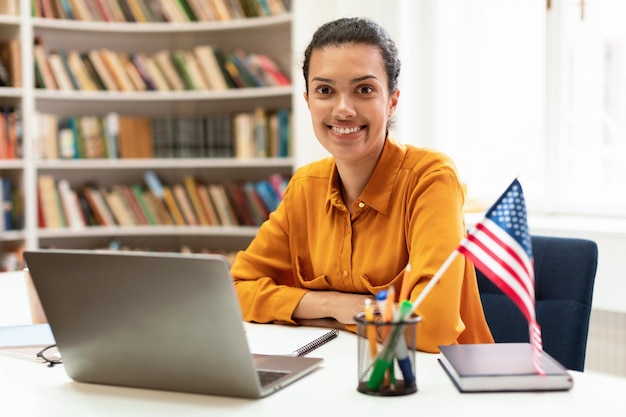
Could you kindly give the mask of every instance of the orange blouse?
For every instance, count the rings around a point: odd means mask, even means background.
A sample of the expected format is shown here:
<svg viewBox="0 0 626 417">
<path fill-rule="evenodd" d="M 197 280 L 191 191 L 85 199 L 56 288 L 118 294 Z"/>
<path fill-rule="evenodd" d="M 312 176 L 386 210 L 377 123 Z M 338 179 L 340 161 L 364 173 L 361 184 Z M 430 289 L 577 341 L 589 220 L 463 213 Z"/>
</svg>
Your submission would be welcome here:
<svg viewBox="0 0 626 417">
<path fill-rule="evenodd" d="M 327 158 L 299 168 L 290 180 L 282 202 L 261 227 L 248 248 L 238 253 L 231 269 L 245 321 L 264 322 L 279 321 L 297 323 L 291 316 L 305 292 L 313 290 L 331 290 L 372 295 L 393 285 L 399 294 L 402 283 L 404 269 L 410 259 L 410 299 L 414 300 L 448 257 L 457 247 L 466 232 L 462 210 L 464 199 L 463 191 L 452 160 L 438 152 L 400 143 L 389 136 L 378 163 L 359 199 L 353 203 L 354 213 L 353 217 L 342 201 L 338 177 L 333 158 Z M 415 312 L 423 318 L 418 326 L 417 348 L 424 351 L 439 352 L 438 345 L 458 343 L 485 343 L 494 342 L 484 316 L 473 264 L 460 253 Z"/>
</svg>

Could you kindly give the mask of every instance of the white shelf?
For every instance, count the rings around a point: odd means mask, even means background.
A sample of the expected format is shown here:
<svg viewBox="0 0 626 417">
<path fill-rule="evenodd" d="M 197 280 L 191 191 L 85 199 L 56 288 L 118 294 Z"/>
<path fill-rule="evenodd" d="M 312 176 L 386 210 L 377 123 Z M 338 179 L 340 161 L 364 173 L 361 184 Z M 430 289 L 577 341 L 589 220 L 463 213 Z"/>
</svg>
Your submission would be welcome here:
<svg viewBox="0 0 626 417">
<path fill-rule="evenodd" d="M 0 103 L 20 108 L 23 125 L 24 160 L 0 160 L 0 172 L 16 180 L 23 188 L 25 211 L 25 230 L 1 233 L 0 250 L 22 244 L 28 249 L 50 246 L 74 248 L 86 248 L 105 245 L 114 238 L 132 246 L 154 247 L 159 250 L 176 249 L 182 247 L 237 250 L 246 247 L 256 233 L 256 227 L 217 227 L 177 226 L 103 227 L 91 226 L 81 230 L 61 229 L 39 229 L 37 178 L 39 174 L 51 174 L 57 179 L 67 179 L 74 188 L 90 180 L 105 187 L 115 184 L 142 182 L 145 171 L 154 170 L 164 183 L 181 182 L 187 174 L 204 181 L 259 180 L 273 173 L 292 174 L 294 164 L 291 158 L 244 159 L 222 158 L 37 160 L 34 143 L 36 131 L 34 120 L 37 112 L 56 114 L 60 116 L 103 115 L 113 111 L 121 114 L 150 116 L 250 112 L 259 105 L 270 109 L 292 108 L 293 86 L 201 91 L 149 92 L 59 91 L 34 88 L 33 37 L 40 37 L 46 50 L 60 49 L 84 51 L 107 48 L 120 52 L 136 52 L 153 53 L 159 50 L 190 49 L 197 45 L 210 44 L 227 53 L 239 48 L 250 53 L 266 54 L 274 58 L 286 73 L 292 70 L 291 53 L 292 14 L 268 17 L 241 19 L 224 22 L 162 23 L 114 23 L 71 21 L 30 17 L 30 0 L 22 0 L 20 16 L 0 16 L 0 37 L 21 39 L 23 88 L 0 87 Z"/>
<path fill-rule="evenodd" d="M 236 19 L 229 21 L 197 22 L 189 23 L 118 23 L 71 21 L 41 18 L 32 18 L 33 28 L 38 29 L 58 30 L 65 32 L 71 31 L 113 34 L 134 34 L 141 33 L 160 34 L 208 32 L 216 33 L 221 32 L 271 30 L 290 27 L 291 23 L 291 14 L 286 14 L 257 18 Z M 5 16 L 6 22 L 19 22 L 19 18 Z"/>
<path fill-rule="evenodd" d="M 187 169 L 194 168 L 217 169 L 227 169 L 238 170 L 254 168 L 266 168 L 277 169 L 286 168 L 290 169 L 293 165 L 292 158 L 260 158 L 248 159 L 226 158 L 180 158 L 162 159 L 155 158 L 153 159 L 86 159 L 64 160 L 41 160 L 36 163 L 39 170 L 95 170 L 102 169 L 107 170 L 112 169 L 139 170 L 168 168 Z"/>
</svg>

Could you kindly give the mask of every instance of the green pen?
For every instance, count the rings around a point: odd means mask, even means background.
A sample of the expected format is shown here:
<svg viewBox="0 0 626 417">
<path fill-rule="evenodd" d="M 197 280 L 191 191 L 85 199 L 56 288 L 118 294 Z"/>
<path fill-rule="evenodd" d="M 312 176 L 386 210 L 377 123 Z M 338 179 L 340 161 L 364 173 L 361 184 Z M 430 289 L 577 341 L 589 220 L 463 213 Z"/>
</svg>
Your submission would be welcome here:
<svg viewBox="0 0 626 417">
<path fill-rule="evenodd" d="M 403 326 L 396 326 L 393 330 L 382 351 L 377 357 L 374 364 L 374 368 L 370 377 L 367 383 L 368 388 L 375 391 L 379 389 L 384 377 L 385 372 L 393 365 L 393 358 L 399 338 L 401 338 Z M 398 322 L 404 321 L 412 312 L 412 303 L 405 299 L 400 305 L 399 309 Z"/>
</svg>

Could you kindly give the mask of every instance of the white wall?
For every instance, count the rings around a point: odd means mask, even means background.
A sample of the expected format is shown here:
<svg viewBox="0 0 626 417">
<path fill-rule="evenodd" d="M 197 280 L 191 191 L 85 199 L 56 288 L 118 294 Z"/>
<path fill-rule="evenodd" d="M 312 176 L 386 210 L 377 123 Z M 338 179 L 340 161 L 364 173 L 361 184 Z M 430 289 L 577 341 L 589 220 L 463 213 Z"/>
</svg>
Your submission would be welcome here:
<svg viewBox="0 0 626 417">
<path fill-rule="evenodd" d="M 327 156 L 327 152 L 318 144 L 311 127 L 308 109 L 302 95 L 304 88 L 301 66 L 303 52 L 313 33 L 321 23 L 340 17 L 353 16 L 371 17 L 387 29 L 397 42 L 402 62 L 402 66 L 399 86 L 401 91 L 394 134 L 401 142 L 412 143 L 421 146 L 431 146 L 431 103 L 436 100 L 430 88 L 431 81 L 438 71 L 432 64 L 435 53 L 429 46 L 432 20 L 430 10 L 433 0 L 292 0 L 294 17 L 293 34 L 293 66 L 292 71 L 296 92 L 293 105 L 294 129 L 294 155 L 296 167 Z M 530 216 L 529 224 L 532 234 L 587 238 L 596 241 L 599 246 L 599 263 L 594 294 L 594 308 L 626 313 L 626 274 L 621 269 L 626 263 L 626 220 L 620 221 L 602 219 L 537 217 Z"/>
<path fill-rule="evenodd" d="M 292 0 L 294 20 L 292 39 L 293 62 L 292 75 L 295 86 L 293 109 L 295 139 L 294 144 L 294 155 L 296 167 L 329 155 L 319 144 L 313 134 L 308 111 L 303 96 L 305 86 L 302 74 L 302 65 L 303 53 L 311 38 L 314 31 L 325 22 L 341 17 L 369 17 L 375 20 L 388 30 L 393 38 L 398 42 L 398 47 L 401 52 L 402 65 L 400 85 L 402 89 L 402 79 L 411 75 L 411 66 L 416 69 L 417 65 L 410 65 L 420 55 L 409 51 L 415 52 L 415 42 L 411 42 L 413 48 L 403 48 L 399 40 L 403 26 L 411 25 L 415 26 L 415 22 L 409 19 L 413 16 L 422 14 L 415 13 L 421 3 L 410 0 L 397 0 L 393 1 L 375 0 Z M 395 133 L 402 141 L 402 125 L 401 120 L 411 120 L 411 112 L 417 113 L 417 102 L 419 96 L 412 94 L 405 94 L 401 89 L 401 103 L 396 114 L 397 120 Z"/>
</svg>

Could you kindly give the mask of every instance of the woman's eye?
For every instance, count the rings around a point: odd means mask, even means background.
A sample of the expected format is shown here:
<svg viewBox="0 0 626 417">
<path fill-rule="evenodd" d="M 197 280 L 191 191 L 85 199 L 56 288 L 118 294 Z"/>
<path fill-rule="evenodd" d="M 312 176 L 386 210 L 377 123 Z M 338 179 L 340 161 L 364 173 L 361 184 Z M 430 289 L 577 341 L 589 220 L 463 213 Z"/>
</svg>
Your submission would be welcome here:
<svg viewBox="0 0 626 417">
<path fill-rule="evenodd" d="M 372 87 L 370 86 L 360 86 L 357 90 L 358 93 L 365 94 L 371 93 L 374 91 Z"/>
<path fill-rule="evenodd" d="M 330 94 L 332 91 L 330 87 L 325 86 L 321 86 L 316 88 L 316 92 L 320 94 Z"/>
</svg>

